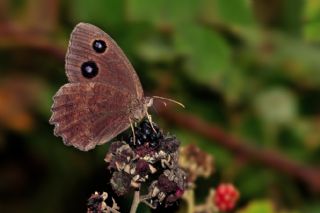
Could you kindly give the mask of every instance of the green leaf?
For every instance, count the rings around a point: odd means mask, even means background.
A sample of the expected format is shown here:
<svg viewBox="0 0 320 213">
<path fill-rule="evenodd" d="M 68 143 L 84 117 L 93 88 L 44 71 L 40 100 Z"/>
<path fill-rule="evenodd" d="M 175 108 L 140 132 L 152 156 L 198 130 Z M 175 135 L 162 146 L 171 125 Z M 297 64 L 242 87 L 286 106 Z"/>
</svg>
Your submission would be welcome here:
<svg viewBox="0 0 320 213">
<path fill-rule="evenodd" d="M 180 27 L 177 31 L 174 38 L 174 42 L 177 53 L 186 56 L 186 69 L 192 77 L 197 80 L 204 83 L 212 85 L 216 84 L 221 81 L 223 75 L 223 71 L 227 68 L 230 62 L 231 51 L 229 46 L 221 36 L 215 32 L 209 29 L 199 26 L 195 25 L 191 25 L 187 27 Z"/>
<path fill-rule="evenodd" d="M 277 209 L 276 211 L 274 204 L 271 201 L 267 200 L 256 200 L 252 201 L 244 208 L 237 212 L 240 213 L 297 213 L 300 211 L 292 210 L 281 210 Z"/>
<path fill-rule="evenodd" d="M 252 91 L 252 85 L 248 85 L 249 78 L 246 74 L 244 69 L 243 71 L 239 65 L 239 67 L 233 66 L 224 72 L 223 79 L 223 80 L 217 83 L 220 90 L 224 95 L 225 99 L 228 104 L 232 105 L 236 103 L 243 102 L 245 101 L 246 96 L 250 95 L 250 91 Z"/>
<path fill-rule="evenodd" d="M 283 75 L 290 80 L 301 87 L 316 89 L 320 83 L 320 74 L 319 76 L 320 62 L 319 58 L 320 50 L 316 45 L 311 45 L 301 40 L 302 39 L 293 38 L 282 33 L 276 32 L 268 34 L 268 42 L 266 43 L 264 34 L 256 29 L 252 28 L 253 30 L 244 29 L 240 30 L 242 38 L 246 41 L 248 45 L 245 50 L 249 56 L 249 54 L 257 61 L 262 62 L 262 66 L 269 69 L 273 72 L 272 75 Z M 265 47 L 273 47 L 269 50 L 265 51 L 261 51 L 261 44 L 269 44 Z M 278 72 L 280 68 L 282 72 Z"/>
<path fill-rule="evenodd" d="M 124 19 L 124 0 L 95 0 L 94 2 L 85 0 L 76 0 L 78 1 L 73 0 L 71 8 L 72 19 L 78 22 L 89 22 L 93 24 L 97 25 L 101 27 L 113 26 L 122 23 Z"/>
<path fill-rule="evenodd" d="M 270 201 L 266 200 L 256 200 L 258 201 L 254 201 L 250 202 L 248 206 L 243 209 L 237 212 L 240 213 L 274 213 L 276 212 L 273 207 L 273 205 Z"/>
<path fill-rule="evenodd" d="M 307 203 L 303 209 L 302 212 L 313 213 L 319 213 L 320 211 L 320 203 L 318 201 L 315 201 Z"/>
<path fill-rule="evenodd" d="M 295 95 L 288 90 L 284 88 L 273 88 L 269 90 L 265 91 L 258 95 L 255 101 L 255 106 L 256 110 L 260 116 L 261 119 L 268 124 L 275 125 L 288 124 L 292 123 L 297 116 L 298 109 L 297 102 Z"/>
<path fill-rule="evenodd" d="M 167 25 L 175 25 L 183 23 L 186 23 L 194 18 L 196 14 L 199 3 L 197 0 L 190 0 L 187 2 L 183 0 L 174 0 L 176 1 L 168 0 L 152 0 L 154 1 L 146 0 L 129 0 L 127 6 L 128 4 L 128 14 L 131 19 L 138 21 L 144 21 L 149 22 L 154 24 Z"/>
<path fill-rule="evenodd" d="M 303 13 L 303 8 L 305 1 L 303 0 L 284 0 L 283 3 L 282 17 L 283 23 L 282 24 L 285 30 L 291 34 L 291 35 L 298 36 L 301 34 L 301 27 L 303 22 L 301 21 Z"/>
<path fill-rule="evenodd" d="M 249 25 L 253 23 L 253 17 L 251 9 L 249 6 L 249 2 L 245 0 L 227 0 L 229 1 L 223 0 L 217 0 L 217 5 L 218 9 L 217 11 L 221 20 L 229 24 L 240 25 Z"/>
<path fill-rule="evenodd" d="M 313 41 L 320 42 L 320 36 L 319 38 L 320 30 L 320 1 L 314 0 L 310 0 L 305 2 L 304 13 L 304 18 L 306 21 L 306 23 L 304 25 L 304 30 L 303 28 L 304 33 L 304 37 L 309 41 Z"/>
<path fill-rule="evenodd" d="M 167 62 L 167 63 L 173 60 L 174 58 L 174 52 L 172 51 L 172 47 L 168 45 L 165 41 L 159 37 L 155 36 L 148 38 L 139 43 L 137 48 L 137 52 L 143 59 L 152 63 L 161 62 Z"/>
</svg>

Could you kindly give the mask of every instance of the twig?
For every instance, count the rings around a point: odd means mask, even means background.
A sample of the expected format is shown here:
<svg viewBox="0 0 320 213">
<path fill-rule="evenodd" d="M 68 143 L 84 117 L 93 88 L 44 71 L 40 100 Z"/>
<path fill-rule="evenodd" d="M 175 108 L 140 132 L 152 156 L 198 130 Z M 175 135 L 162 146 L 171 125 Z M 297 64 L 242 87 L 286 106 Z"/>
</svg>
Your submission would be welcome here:
<svg viewBox="0 0 320 213">
<path fill-rule="evenodd" d="M 184 193 L 183 197 L 186 201 L 188 205 L 187 207 L 188 209 L 187 213 L 194 213 L 195 211 L 195 203 L 194 190 L 193 188 L 188 190 Z"/>
<path fill-rule="evenodd" d="M 50 55 L 54 57 L 60 61 L 63 61 L 65 57 L 66 47 L 64 47 L 47 38 L 48 36 L 43 35 L 38 33 L 34 33 L 26 32 L 14 29 L 12 29 L 8 27 L 0 25 L 0 47 L 9 48 L 26 48 L 33 49 L 40 52 Z"/>
<path fill-rule="evenodd" d="M 133 199 L 130 211 L 130 213 L 136 213 L 138 207 L 140 202 L 140 190 L 135 190 Z"/>
<path fill-rule="evenodd" d="M 114 209 L 110 208 L 108 210 L 112 213 L 120 213 L 120 212 Z"/>
<path fill-rule="evenodd" d="M 141 202 L 145 204 L 152 209 L 156 209 L 156 207 L 151 205 L 150 203 L 145 200 L 141 200 Z"/>
<path fill-rule="evenodd" d="M 256 163 L 264 165 L 293 177 L 307 184 L 312 191 L 320 193 L 320 168 L 314 168 L 302 165 L 295 161 L 290 159 L 275 151 L 265 149 L 257 148 L 243 141 L 237 139 L 227 133 L 218 127 L 190 114 L 173 112 L 167 108 L 158 112 L 169 122 L 173 123 L 181 127 L 198 134 L 227 149 L 237 155 L 239 155 L 246 159 Z"/>
</svg>

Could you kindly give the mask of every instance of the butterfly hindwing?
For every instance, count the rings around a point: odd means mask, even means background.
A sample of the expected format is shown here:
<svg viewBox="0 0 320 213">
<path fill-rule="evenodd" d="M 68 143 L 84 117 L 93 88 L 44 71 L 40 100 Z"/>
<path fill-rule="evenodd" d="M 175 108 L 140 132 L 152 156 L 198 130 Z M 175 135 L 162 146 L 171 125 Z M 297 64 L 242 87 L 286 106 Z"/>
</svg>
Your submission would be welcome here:
<svg viewBox="0 0 320 213">
<path fill-rule="evenodd" d="M 50 120 L 50 123 L 55 125 L 54 134 L 62 137 L 65 145 L 71 145 L 81 150 L 86 151 L 95 147 L 96 145 L 104 143 L 111 139 L 126 129 L 131 125 L 129 120 L 130 114 L 128 110 L 128 106 L 132 105 L 131 101 L 134 100 L 131 94 L 117 88 L 113 86 L 96 82 L 83 82 L 79 83 L 68 83 L 61 87 L 54 97 L 54 103 L 52 107 L 52 111 L 53 113 Z"/>
</svg>

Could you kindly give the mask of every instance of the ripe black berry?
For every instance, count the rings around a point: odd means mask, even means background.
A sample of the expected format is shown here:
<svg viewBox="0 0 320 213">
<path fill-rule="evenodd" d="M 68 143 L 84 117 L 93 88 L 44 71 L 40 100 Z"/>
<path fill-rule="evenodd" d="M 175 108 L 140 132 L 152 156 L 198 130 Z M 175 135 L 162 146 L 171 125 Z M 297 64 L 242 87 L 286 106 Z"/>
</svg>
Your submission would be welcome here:
<svg viewBox="0 0 320 213">
<path fill-rule="evenodd" d="M 149 141 L 149 146 L 152 148 L 157 148 L 159 146 L 159 142 L 157 141 L 151 141 L 150 143 Z"/>
<path fill-rule="evenodd" d="M 135 142 L 134 144 L 133 137 L 131 134 L 129 142 L 126 140 L 132 148 L 133 147 L 138 147 L 143 145 L 148 144 L 149 147 L 153 148 L 157 148 L 159 143 L 159 140 L 163 138 L 162 132 L 161 132 L 158 127 L 155 123 L 151 124 L 153 125 L 152 127 L 150 123 L 148 120 L 144 120 L 138 125 L 140 126 L 135 127 L 134 131 L 135 135 Z"/>
</svg>

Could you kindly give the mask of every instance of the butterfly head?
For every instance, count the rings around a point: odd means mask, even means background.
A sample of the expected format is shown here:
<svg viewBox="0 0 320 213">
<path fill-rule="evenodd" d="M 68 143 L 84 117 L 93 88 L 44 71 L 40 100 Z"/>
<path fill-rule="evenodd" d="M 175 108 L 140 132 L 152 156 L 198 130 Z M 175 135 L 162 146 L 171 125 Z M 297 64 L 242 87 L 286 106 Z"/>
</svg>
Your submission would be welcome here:
<svg viewBox="0 0 320 213">
<path fill-rule="evenodd" d="M 148 108 L 152 106 L 153 104 L 153 99 L 154 101 L 153 97 L 145 97 L 144 100 L 144 105 Z"/>
<path fill-rule="evenodd" d="M 145 97 L 140 100 L 136 101 L 138 102 L 133 103 L 132 107 L 130 107 L 130 114 L 134 115 L 133 116 L 132 119 L 136 121 L 139 121 L 144 118 L 147 114 L 148 108 L 153 105 L 153 98 L 149 97 Z"/>
</svg>

